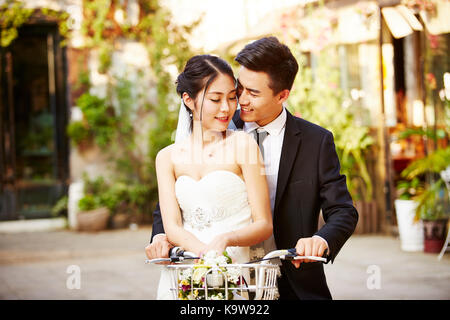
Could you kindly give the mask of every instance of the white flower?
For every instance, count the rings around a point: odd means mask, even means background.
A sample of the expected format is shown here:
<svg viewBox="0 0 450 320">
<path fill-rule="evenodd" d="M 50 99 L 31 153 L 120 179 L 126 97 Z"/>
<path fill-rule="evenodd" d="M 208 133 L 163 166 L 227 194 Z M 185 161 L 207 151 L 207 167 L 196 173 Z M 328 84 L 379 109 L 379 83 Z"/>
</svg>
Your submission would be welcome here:
<svg viewBox="0 0 450 320">
<path fill-rule="evenodd" d="M 239 280 L 241 273 L 241 272 L 240 268 L 234 267 L 228 267 L 227 270 L 228 281 L 233 282 L 231 283 L 237 284 Z"/>
<path fill-rule="evenodd" d="M 192 279 L 195 283 L 199 283 L 201 281 L 205 274 L 208 270 L 208 268 L 206 267 L 197 267 L 193 273 L 192 278 Z"/>
<path fill-rule="evenodd" d="M 225 256 L 221 255 L 222 256 L 217 257 L 217 259 L 216 259 L 218 264 L 220 265 L 223 264 L 227 264 L 227 258 Z"/>
<path fill-rule="evenodd" d="M 189 280 L 192 276 L 192 268 L 187 268 L 183 270 L 182 271 L 179 276 L 179 280 L 181 281 L 185 280 Z"/>
<path fill-rule="evenodd" d="M 218 263 L 218 255 L 217 251 L 214 250 L 210 250 L 204 255 L 203 260 L 205 265 L 216 266 Z"/>
</svg>

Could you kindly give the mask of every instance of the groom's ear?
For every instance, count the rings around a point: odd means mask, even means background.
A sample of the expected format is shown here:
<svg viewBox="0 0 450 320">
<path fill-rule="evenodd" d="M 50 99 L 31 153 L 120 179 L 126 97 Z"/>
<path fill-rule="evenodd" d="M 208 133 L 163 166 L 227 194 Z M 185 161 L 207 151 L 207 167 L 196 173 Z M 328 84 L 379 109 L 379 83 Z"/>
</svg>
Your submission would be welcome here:
<svg viewBox="0 0 450 320">
<path fill-rule="evenodd" d="M 193 112 L 194 110 L 194 101 L 189 95 L 187 92 L 185 92 L 182 94 L 182 98 L 185 105 L 187 107 Z"/>
<path fill-rule="evenodd" d="M 278 101 L 281 105 L 282 104 L 288 99 L 290 92 L 290 90 L 286 89 L 283 90 L 279 93 L 278 93 L 277 97 L 278 95 Z"/>
</svg>

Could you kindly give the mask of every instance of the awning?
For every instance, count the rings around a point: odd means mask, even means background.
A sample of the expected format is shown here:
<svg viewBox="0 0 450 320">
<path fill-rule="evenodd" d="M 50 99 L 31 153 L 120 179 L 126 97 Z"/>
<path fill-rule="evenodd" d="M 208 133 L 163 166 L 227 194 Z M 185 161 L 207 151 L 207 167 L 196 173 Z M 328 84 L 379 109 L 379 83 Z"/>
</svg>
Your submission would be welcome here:
<svg viewBox="0 0 450 320">
<path fill-rule="evenodd" d="M 402 38 L 411 34 L 415 31 L 423 31 L 422 23 L 417 19 L 413 11 L 404 5 L 396 5 L 398 6 L 386 7 L 381 9 L 384 18 L 394 38 Z M 444 34 L 450 32 L 450 19 L 449 15 L 450 11 L 450 1 L 446 0 L 435 0 L 435 9 L 433 12 L 421 10 L 420 15 L 424 25 L 428 32 L 434 35 Z"/>
<path fill-rule="evenodd" d="M 396 6 L 396 9 L 408 23 L 414 31 L 423 31 L 423 29 L 422 25 L 411 10 L 403 5 L 400 5 Z"/>
<path fill-rule="evenodd" d="M 381 9 L 382 13 L 387 25 L 390 30 L 393 37 L 398 39 L 407 36 L 411 34 L 415 31 L 419 31 L 423 30 L 422 26 L 411 10 L 406 7 L 402 5 L 399 5 L 394 7 L 385 7 Z"/>
</svg>

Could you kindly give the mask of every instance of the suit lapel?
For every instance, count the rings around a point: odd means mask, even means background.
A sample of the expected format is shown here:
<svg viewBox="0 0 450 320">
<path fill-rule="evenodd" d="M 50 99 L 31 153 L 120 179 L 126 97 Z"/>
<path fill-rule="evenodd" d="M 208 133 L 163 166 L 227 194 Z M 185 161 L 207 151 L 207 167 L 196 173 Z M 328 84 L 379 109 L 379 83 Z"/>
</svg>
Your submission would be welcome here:
<svg viewBox="0 0 450 320">
<path fill-rule="evenodd" d="M 288 112 L 287 113 L 286 124 L 283 143 L 282 147 L 277 183 L 274 212 L 276 212 L 278 206 L 287 184 L 291 170 L 298 152 L 300 148 L 301 140 L 301 130 L 298 124 L 295 120 L 293 116 Z"/>
</svg>

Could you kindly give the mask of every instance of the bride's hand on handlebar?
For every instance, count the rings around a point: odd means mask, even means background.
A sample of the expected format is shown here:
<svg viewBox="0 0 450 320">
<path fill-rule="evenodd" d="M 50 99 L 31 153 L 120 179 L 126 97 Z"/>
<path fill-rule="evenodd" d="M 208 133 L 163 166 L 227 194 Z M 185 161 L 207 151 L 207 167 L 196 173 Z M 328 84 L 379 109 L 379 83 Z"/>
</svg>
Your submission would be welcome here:
<svg viewBox="0 0 450 320">
<path fill-rule="evenodd" d="M 208 244 L 207 245 L 204 252 L 202 253 L 206 253 L 209 251 L 214 250 L 218 252 L 218 254 L 222 254 L 229 245 L 230 240 L 230 236 L 227 234 L 223 234 L 217 236 Z"/>
</svg>

